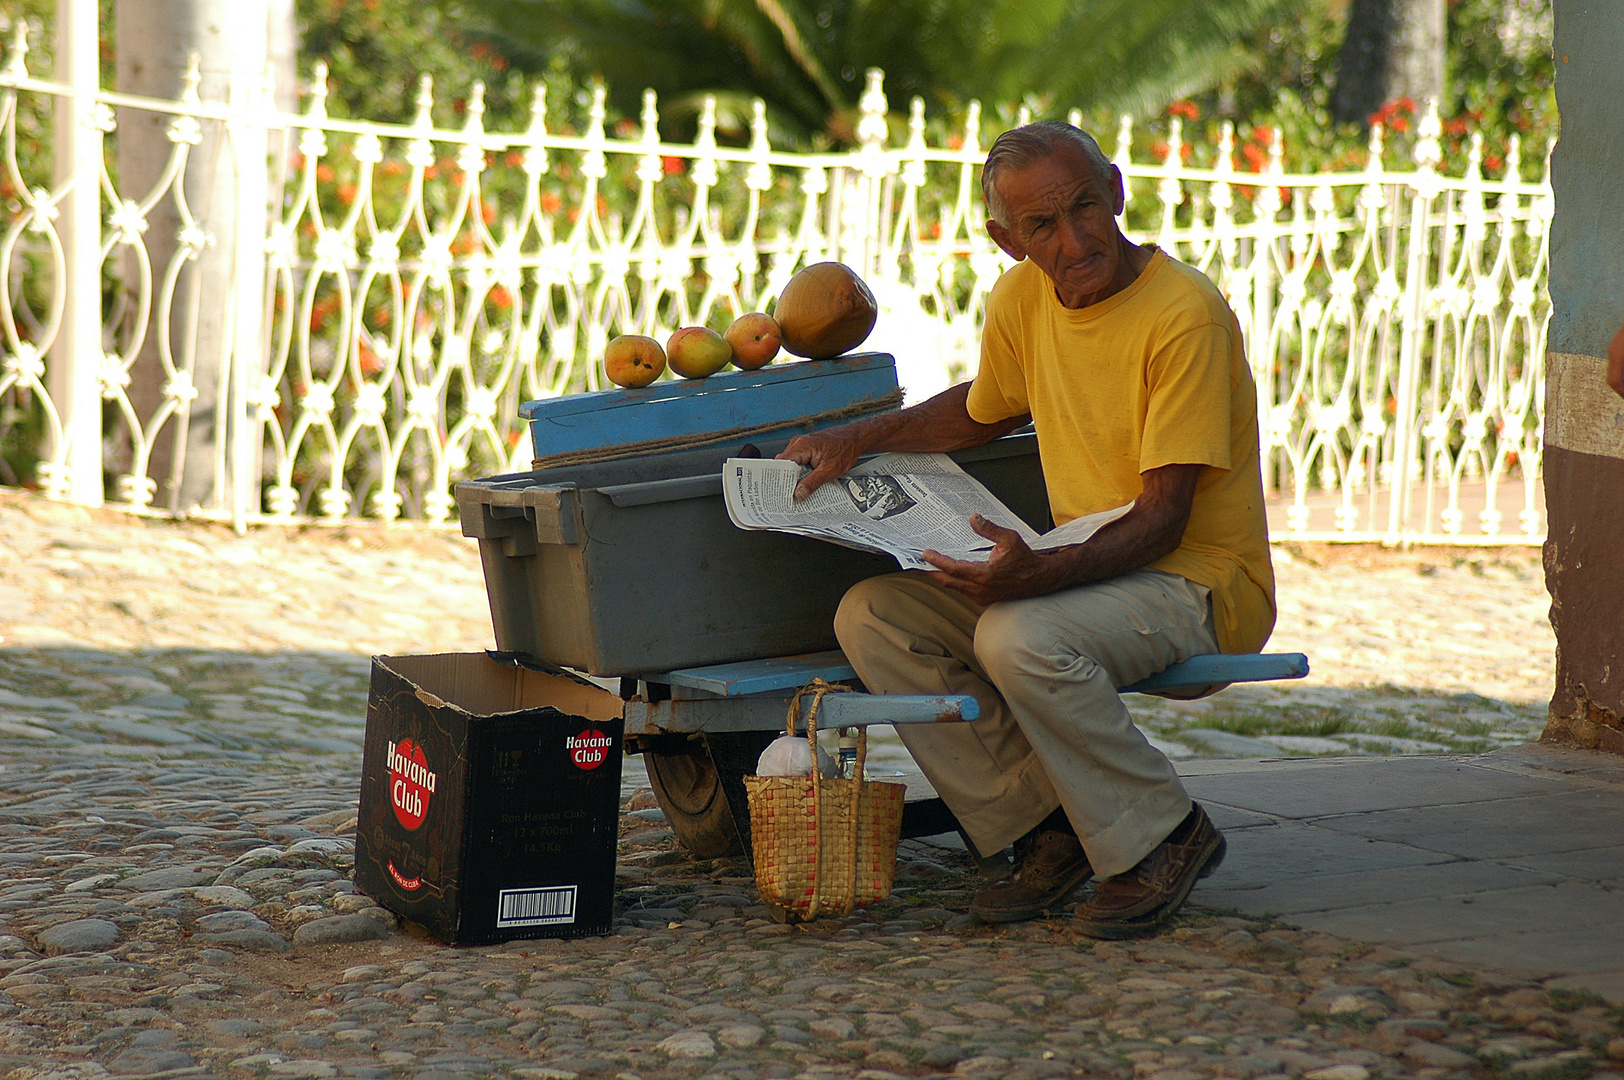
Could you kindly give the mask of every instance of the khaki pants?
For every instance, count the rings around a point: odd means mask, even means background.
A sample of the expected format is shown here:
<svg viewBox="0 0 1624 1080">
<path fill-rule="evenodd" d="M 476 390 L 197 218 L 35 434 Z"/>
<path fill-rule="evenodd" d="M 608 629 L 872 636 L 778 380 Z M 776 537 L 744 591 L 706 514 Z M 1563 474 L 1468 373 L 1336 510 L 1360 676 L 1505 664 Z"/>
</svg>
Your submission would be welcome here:
<svg viewBox="0 0 1624 1080">
<path fill-rule="evenodd" d="M 1116 578 L 1039 597 L 981 607 L 957 592 L 941 588 L 917 571 L 864 580 L 846 593 L 835 619 L 838 641 L 868 689 L 875 693 L 972 695 L 980 704 L 980 718 L 968 724 L 900 725 L 897 730 L 908 750 L 982 853 L 1000 851 L 1061 805 L 1082 841 L 1095 873 L 1103 878 L 1127 871 L 1149 853 L 1188 813 L 1192 804 L 1169 760 L 1145 740 L 1115 690 L 1192 656 L 1217 652 L 1208 589 L 1178 576 L 1142 569 Z"/>
</svg>

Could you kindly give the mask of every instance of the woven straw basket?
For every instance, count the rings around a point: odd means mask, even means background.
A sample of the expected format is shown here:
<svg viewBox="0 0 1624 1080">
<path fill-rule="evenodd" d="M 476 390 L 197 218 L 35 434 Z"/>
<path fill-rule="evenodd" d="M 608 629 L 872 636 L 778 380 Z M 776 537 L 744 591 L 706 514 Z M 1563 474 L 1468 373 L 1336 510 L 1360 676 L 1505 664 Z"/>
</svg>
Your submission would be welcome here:
<svg viewBox="0 0 1624 1080">
<path fill-rule="evenodd" d="M 793 737 L 803 694 L 813 695 L 805 726 L 814 764 L 810 777 L 746 776 L 756 882 L 764 902 L 782 909 L 790 921 L 811 921 L 822 915 L 841 915 L 891 895 L 906 786 L 853 779 L 823 779 L 817 766 L 816 715 L 824 694 L 845 689 L 817 680 L 798 691 L 790 705 L 786 729 Z M 860 728 L 855 775 L 861 778 L 866 757 L 866 730 Z"/>
</svg>

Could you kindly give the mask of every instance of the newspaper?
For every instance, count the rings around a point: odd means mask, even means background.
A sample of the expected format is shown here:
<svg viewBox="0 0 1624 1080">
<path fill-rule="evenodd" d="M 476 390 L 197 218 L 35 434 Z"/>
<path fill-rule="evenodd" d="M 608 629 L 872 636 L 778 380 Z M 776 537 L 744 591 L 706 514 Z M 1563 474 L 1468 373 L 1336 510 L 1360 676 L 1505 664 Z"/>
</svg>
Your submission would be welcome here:
<svg viewBox="0 0 1624 1080">
<path fill-rule="evenodd" d="M 1132 504 L 1080 518 L 1040 536 L 945 454 L 885 454 L 863 463 L 796 503 L 794 489 L 807 470 L 789 460 L 729 458 L 723 466 L 724 498 L 731 521 L 742 529 L 781 531 L 890 555 L 905 569 L 934 569 L 922 556 L 927 549 L 960 561 L 987 561 L 995 545 L 969 526 L 972 513 L 1018 533 L 1036 551 L 1083 543 L 1100 528 L 1130 511 Z"/>
</svg>

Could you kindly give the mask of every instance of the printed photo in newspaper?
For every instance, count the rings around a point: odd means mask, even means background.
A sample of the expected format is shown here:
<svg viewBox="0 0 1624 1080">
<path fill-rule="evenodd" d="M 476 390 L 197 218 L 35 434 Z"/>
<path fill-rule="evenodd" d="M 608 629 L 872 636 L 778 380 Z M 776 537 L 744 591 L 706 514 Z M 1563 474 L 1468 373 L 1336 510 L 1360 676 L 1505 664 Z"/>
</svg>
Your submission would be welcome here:
<svg viewBox="0 0 1624 1080">
<path fill-rule="evenodd" d="M 724 499 L 732 522 L 742 529 L 781 531 L 891 555 L 905 569 L 934 569 L 921 557 L 927 549 L 961 561 L 986 561 L 995 545 L 969 526 L 973 513 L 1018 533 L 1035 551 L 1085 542 L 1098 529 L 1128 512 L 1132 504 L 1074 520 L 1041 536 L 945 454 L 884 454 L 868 460 L 797 504 L 793 490 L 807 471 L 793 462 L 769 459 L 728 459 L 723 466 Z"/>
</svg>

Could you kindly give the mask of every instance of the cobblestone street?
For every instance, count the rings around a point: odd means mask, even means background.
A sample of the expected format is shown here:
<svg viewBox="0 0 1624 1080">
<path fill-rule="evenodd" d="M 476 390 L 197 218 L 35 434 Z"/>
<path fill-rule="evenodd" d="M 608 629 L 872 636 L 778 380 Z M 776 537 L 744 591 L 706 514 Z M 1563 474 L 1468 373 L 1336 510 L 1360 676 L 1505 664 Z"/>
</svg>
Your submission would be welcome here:
<svg viewBox="0 0 1624 1080">
<path fill-rule="evenodd" d="M 1624 1067 L 1624 1011 L 1596 995 L 1194 906 L 1160 939 L 1122 944 L 1089 942 L 1061 920 L 993 929 L 961 915 L 980 880 L 963 851 L 919 841 L 904 843 L 895 897 L 851 918 L 791 927 L 770 921 L 741 859 L 695 860 L 677 847 L 632 758 L 625 774 L 616 931 L 604 938 L 451 949 L 397 924 L 349 881 L 370 655 L 486 649 L 492 636 L 475 543 L 447 531 L 362 528 L 250 532 L 84 511 L 0 488 L 0 1079 L 83 1080 L 102 1076 L 664 1078 L 1114 1077 L 1153 1080 L 1370 1080 L 1377 1077 L 1615 1078 Z M 1538 737 L 1552 674 L 1553 646 L 1536 550 L 1394 553 L 1283 548 L 1277 551 L 1282 617 L 1270 650 L 1308 652 L 1315 671 L 1304 683 L 1233 689 L 1203 703 L 1133 702 L 1143 724 L 1171 754 L 1186 757 L 1472 752 Z M 909 768 L 896 749 L 875 759 Z"/>
</svg>

